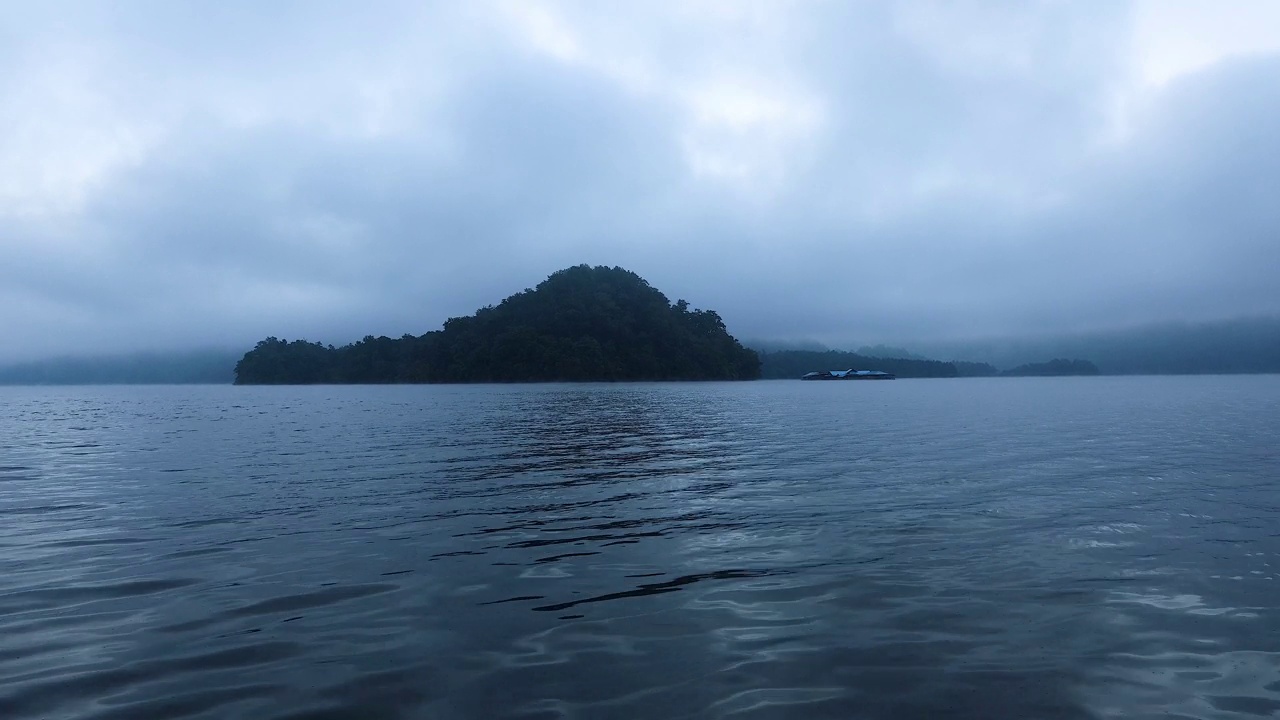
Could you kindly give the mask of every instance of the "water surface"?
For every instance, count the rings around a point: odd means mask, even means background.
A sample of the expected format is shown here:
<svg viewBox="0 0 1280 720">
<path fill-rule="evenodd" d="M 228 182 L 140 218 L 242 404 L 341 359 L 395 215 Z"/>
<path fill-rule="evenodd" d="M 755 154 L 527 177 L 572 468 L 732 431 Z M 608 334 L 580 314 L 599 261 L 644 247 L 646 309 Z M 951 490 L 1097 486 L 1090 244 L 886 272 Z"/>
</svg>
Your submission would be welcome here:
<svg viewBox="0 0 1280 720">
<path fill-rule="evenodd" d="M 1280 376 L 1225 377 L 902 380 L 894 382 L 402 387 L 216 387 L 0 388 L 0 718 L 1083 718 L 1116 717 L 1251 718 L 1280 716 L 1280 445 Z"/>
</svg>

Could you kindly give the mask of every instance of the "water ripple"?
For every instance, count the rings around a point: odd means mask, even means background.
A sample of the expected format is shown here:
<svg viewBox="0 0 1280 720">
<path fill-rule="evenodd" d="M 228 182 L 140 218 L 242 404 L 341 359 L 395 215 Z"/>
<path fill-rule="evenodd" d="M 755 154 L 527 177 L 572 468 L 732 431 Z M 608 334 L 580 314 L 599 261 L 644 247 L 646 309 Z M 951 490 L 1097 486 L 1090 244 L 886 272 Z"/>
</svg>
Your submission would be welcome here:
<svg viewBox="0 0 1280 720">
<path fill-rule="evenodd" d="M 161 718 L 845 718 L 849 717 L 1242 718 L 1280 715 L 1280 544 L 1275 437 L 1280 436 L 1280 377 L 925 381 L 815 387 L 808 383 L 346 388 L 4 388 L 0 415 L 0 718 Z"/>
</svg>

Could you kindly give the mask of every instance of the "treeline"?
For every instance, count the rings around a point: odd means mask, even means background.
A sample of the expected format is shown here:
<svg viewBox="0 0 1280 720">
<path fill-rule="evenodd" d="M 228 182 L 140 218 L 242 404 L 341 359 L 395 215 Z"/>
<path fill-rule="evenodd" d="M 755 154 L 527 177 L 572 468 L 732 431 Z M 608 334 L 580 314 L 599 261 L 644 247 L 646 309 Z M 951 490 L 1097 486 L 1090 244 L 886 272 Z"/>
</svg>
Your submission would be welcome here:
<svg viewBox="0 0 1280 720">
<path fill-rule="evenodd" d="M 1008 338 L 960 342 L 925 344 L 920 352 L 937 357 L 961 357 L 1005 368 L 1040 362 L 1047 358 L 1088 358 L 1106 375 L 1145 374 L 1259 373 L 1280 373 L 1280 317 L 1257 317 L 1198 323 L 1161 323 L 1127 329 L 1047 337 Z"/>
<path fill-rule="evenodd" d="M 900 378 L 947 378 L 960 376 L 955 363 L 921 359 L 868 357 L 857 353 L 836 351 L 824 351 L 787 350 L 760 354 L 762 377 L 769 379 L 798 378 L 810 371 L 856 369 L 881 370 L 895 375 Z"/>
<path fill-rule="evenodd" d="M 315 384 L 336 383 L 359 384 L 427 382 L 424 350 L 429 338 L 406 335 L 398 339 L 368 336 L 358 342 L 339 347 L 301 340 L 288 341 L 270 337 L 257 343 L 235 366 L 235 384 Z"/>
<path fill-rule="evenodd" d="M 554 273 L 534 289 L 526 290 L 468 316 L 448 319 L 441 330 L 397 339 L 369 336 L 354 344 L 338 347 L 297 340 L 289 342 L 272 337 L 259 342 L 236 366 L 236 384 L 484 382 L 683 380 L 746 380 L 760 377 L 759 356 L 733 339 L 715 311 L 692 309 L 684 299 L 674 303 L 636 274 L 617 267 L 579 265 Z"/>
<path fill-rule="evenodd" d="M 1047 362 L 1024 364 L 1005 371 L 1000 375 L 1007 376 L 1090 376 L 1100 374 L 1099 368 L 1090 361 L 1078 359 L 1054 359 Z"/>
<path fill-rule="evenodd" d="M 1000 374 L 999 370 L 994 366 L 988 363 L 982 362 L 974 362 L 953 360 L 952 363 L 956 368 L 959 377 L 990 377 Z"/>
</svg>

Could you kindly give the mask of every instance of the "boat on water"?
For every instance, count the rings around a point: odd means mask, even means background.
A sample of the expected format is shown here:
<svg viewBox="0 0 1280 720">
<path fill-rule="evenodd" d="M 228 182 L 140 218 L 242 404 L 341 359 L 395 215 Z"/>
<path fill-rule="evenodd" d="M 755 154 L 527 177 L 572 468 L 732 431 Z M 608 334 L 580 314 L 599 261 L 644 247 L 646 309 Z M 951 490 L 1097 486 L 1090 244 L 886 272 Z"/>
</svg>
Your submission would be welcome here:
<svg viewBox="0 0 1280 720">
<path fill-rule="evenodd" d="M 817 371 L 808 373 L 800 378 L 803 380 L 891 380 L 896 379 L 896 375 L 878 370 L 856 370 L 850 369 L 839 371 Z"/>
</svg>

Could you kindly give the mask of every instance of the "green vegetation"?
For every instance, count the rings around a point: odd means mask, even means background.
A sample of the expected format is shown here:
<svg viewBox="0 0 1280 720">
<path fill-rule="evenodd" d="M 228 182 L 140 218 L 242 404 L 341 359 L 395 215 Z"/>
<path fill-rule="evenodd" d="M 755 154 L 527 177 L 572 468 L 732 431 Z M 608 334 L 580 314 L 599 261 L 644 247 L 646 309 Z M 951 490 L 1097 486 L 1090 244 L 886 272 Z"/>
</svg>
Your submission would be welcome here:
<svg viewBox="0 0 1280 720">
<path fill-rule="evenodd" d="M 1003 376 L 1075 376 L 1096 375 L 1100 374 L 1098 367 L 1088 360 L 1072 359 L 1054 359 L 1048 362 L 1024 364 L 1003 372 Z"/>
<path fill-rule="evenodd" d="M 853 369 L 881 370 L 895 375 L 900 378 L 925 378 L 958 377 L 957 368 L 953 363 L 919 359 L 867 357 L 856 353 L 835 351 L 818 352 L 812 351 L 788 350 L 761 354 L 762 376 L 769 379 L 798 378 L 810 371 Z"/>
<path fill-rule="evenodd" d="M 369 336 L 356 343 L 338 348 L 305 341 L 262 340 L 236 364 L 236 384 L 299 384 L 332 383 L 600 381 L 666 380 L 746 380 L 760 377 L 760 358 L 729 335 L 721 318 L 714 311 L 693 309 L 683 300 L 673 303 L 636 274 L 617 267 L 581 265 L 556 272 L 532 290 L 526 290 L 468 316 L 448 319 L 440 331 L 397 339 Z"/>
</svg>

